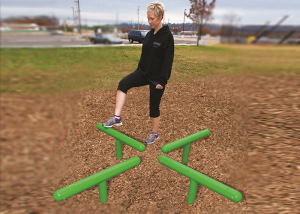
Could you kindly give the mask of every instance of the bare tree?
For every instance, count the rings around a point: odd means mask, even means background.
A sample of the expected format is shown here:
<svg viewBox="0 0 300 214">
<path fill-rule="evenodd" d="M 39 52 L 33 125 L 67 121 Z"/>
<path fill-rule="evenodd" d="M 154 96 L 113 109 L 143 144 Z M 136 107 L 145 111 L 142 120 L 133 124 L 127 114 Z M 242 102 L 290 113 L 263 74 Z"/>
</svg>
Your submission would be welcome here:
<svg viewBox="0 0 300 214">
<path fill-rule="evenodd" d="M 212 12 L 215 6 L 216 0 L 212 0 L 212 2 L 208 4 L 207 1 L 208 0 L 189 0 L 191 4 L 191 6 L 189 14 L 186 16 L 188 17 L 197 25 L 198 29 L 198 33 L 197 46 L 199 45 L 199 40 L 201 40 L 202 29 L 204 25 L 205 25 L 207 21 L 212 19 Z"/>
<path fill-rule="evenodd" d="M 226 40 L 230 43 L 232 39 L 233 36 L 237 37 L 236 32 L 238 28 L 239 23 L 241 19 L 236 13 L 232 11 L 229 11 L 225 14 L 224 15 L 222 27 L 222 36 L 226 38 Z"/>
</svg>

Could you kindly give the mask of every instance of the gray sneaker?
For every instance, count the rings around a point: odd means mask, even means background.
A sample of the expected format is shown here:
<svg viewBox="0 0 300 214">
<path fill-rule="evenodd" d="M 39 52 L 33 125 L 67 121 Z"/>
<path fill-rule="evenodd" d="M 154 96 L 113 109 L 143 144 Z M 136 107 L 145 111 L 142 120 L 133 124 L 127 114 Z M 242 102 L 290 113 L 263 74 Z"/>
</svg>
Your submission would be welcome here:
<svg viewBox="0 0 300 214">
<path fill-rule="evenodd" d="M 158 135 L 153 133 L 151 133 L 148 137 L 146 141 L 147 144 L 151 144 L 155 142 L 155 141 L 159 139 Z"/>
<path fill-rule="evenodd" d="M 113 116 L 112 118 L 111 118 L 106 122 L 101 125 L 106 128 L 110 128 L 114 126 L 121 126 L 122 124 L 121 119 L 119 120 Z"/>
</svg>

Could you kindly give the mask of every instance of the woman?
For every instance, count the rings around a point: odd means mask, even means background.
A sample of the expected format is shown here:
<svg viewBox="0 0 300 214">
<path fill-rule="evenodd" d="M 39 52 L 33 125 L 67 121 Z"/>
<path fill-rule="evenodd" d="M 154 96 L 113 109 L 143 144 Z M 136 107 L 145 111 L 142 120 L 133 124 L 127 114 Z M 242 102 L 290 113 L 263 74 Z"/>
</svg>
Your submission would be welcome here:
<svg viewBox="0 0 300 214">
<path fill-rule="evenodd" d="M 150 89 L 150 116 L 152 119 L 152 123 L 153 127 L 152 132 L 149 136 L 146 141 L 147 144 L 153 144 L 158 138 L 158 130 L 160 118 L 160 112 L 159 107 L 162 95 L 163 95 L 167 82 L 170 78 L 174 54 L 174 41 L 173 36 L 170 31 L 168 25 L 163 26 L 161 22 L 164 14 L 164 4 L 157 2 L 153 2 L 148 5 L 147 12 L 148 23 L 149 23 L 152 29 L 147 34 L 143 42 L 142 52 L 138 67 L 135 71 L 124 78 L 119 83 L 117 93 L 116 101 L 115 116 L 109 119 L 103 126 L 108 128 L 109 127 L 118 126 L 122 125 L 121 118 L 121 111 L 124 104 L 127 92 L 130 88 L 149 85 Z"/>
</svg>

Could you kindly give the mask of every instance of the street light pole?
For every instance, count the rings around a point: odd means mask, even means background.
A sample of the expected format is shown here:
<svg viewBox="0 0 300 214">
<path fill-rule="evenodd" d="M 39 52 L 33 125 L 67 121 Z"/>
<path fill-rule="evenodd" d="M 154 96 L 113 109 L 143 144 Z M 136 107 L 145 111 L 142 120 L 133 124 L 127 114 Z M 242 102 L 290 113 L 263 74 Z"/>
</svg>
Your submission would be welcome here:
<svg viewBox="0 0 300 214">
<path fill-rule="evenodd" d="M 185 8 L 184 12 L 184 16 L 183 29 L 183 35 L 184 33 L 184 27 L 185 21 L 186 11 L 185 13 L 186 9 Z"/>
<path fill-rule="evenodd" d="M 139 14 L 140 6 L 138 6 L 138 31 L 139 29 Z"/>
</svg>

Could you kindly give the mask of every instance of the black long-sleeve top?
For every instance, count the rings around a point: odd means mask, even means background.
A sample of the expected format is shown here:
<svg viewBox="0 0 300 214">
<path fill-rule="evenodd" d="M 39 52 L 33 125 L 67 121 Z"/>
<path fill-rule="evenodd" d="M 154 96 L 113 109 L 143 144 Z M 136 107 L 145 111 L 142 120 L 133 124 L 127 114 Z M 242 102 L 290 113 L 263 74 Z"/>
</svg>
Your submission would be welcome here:
<svg viewBox="0 0 300 214">
<path fill-rule="evenodd" d="M 168 25 L 165 25 L 154 34 L 154 29 L 148 32 L 143 42 L 142 52 L 138 66 L 138 68 L 142 73 L 144 75 L 148 78 L 148 80 L 156 85 L 155 83 L 165 86 L 170 78 L 172 67 L 174 55 L 174 40 L 173 36 L 170 31 Z"/>
</svg>

